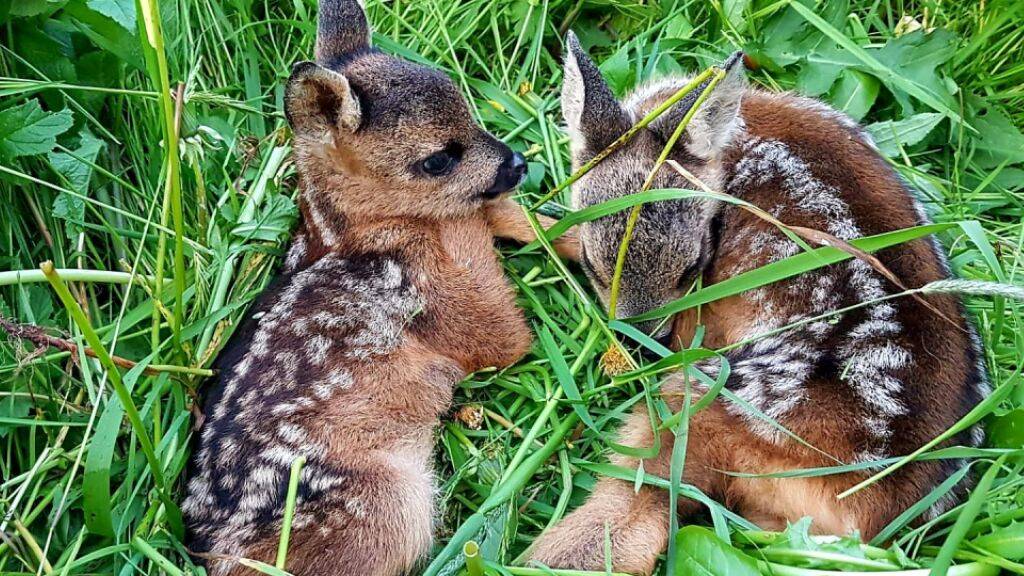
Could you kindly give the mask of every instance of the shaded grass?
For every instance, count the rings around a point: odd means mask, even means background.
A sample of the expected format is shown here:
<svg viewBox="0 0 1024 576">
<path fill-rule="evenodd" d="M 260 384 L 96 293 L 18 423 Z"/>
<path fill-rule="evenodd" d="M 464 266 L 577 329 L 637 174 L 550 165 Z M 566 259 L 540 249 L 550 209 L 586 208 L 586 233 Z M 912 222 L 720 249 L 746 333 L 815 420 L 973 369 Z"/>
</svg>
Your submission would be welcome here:
<svg viewBox="0 0 1024 576">
<path fill-rule="evenodd" d="M 60 268 L 104 271 L 67 276 L 70 300 L 60 301 L 40 277 L 0 274 L 0 315 L 50 328 L 80 345 L 77 357 L 15 341 L 0 342 L 0 573 L 174 573 L 191 567 L 170 500 L 179 499 L 201 376 L 163 371 L 145 375 L 145 366 L 208 367 L 247 306 L 271 278 L 295 218 L 295 181 L 280 104 L 290 64 L 311 54 L 316 7 L 309 1 L 144 0 L 133 27 L 99 14 L 84 0 L 50 4 L 30 0 L 4 19 L 0 55 L 0 112 L 35 98 L 50 112 L 70 108 L 76 124 L 56 137 L 53 153 L 0 158 L 0 271 L 35 271 L 44 259 Z M 815 20 L 781 2 L 646 2 L 478 0 L 397 1 L 370 5 L 377 46 L 410 59 L 442 67 L 468 93 L 479 121 L 530 159 L 530 174 L 519 199 L 530 206 L 570 175 L 558 104 L 561 33 L 572 27 L 597 57 L 612 86 L 620 92 L 659 73 L 702 69 L 743 48 L 762 66 L 752 78 L 770 87 L 815 92 L 892 136 L 897 145 L 892 162 L 921 191 L 936 222 L 978 222 L 941 232 L 956 275 L 1022 285 L 1024 121 L 1024 11 L 1019 3 L 829 2 L 817 6 Z M 581 502 L 599 473 L 658 485 L 686 497 L 703 498 L 690 487 L 604 465 L 619 420 L 640 402 L 656 408 L 654 366 L 612 381 L 601 371 L 600 358 L 614 337 L 641 363 L 628 327 L 607 321 L 587 292 L 584 279 L 537 248 L 504 247 L 506 269 L 540 338 L 529 356 L 509 370 L 477 373 L 460 386 L 455 402 L 484 414 L 478 430 L 453 417 L 440 430 L 438 462 L 443 520 L 438 543 L 474 537 L 491 572 L 514 561 L 536 535 Z M 1020 511 L 1024 390 L 1018 382 L 1024 351 L 1019 303 L 979 294 L 966 302 L 977 319 L 999 400 L 986 407 L 990 448 L 943 455 L 967 457 L 976 471 L 991 470 L 991 485 L 972 497 L 973 520 L 956 523 L 964 506 L 920 527 L 891 526 L 899 550 L 886 560 L 902 568 L 940 556 L 1022 570 L 1013 547 L 980 548 L 983 535 L 1014 535 Z M 77 305 L 95 329 L 94 347 L 140 363 L 120 375 L 80 352 L 91 337 L 67 313 Z M 715 536 L 749 551 L 768 546 L 733 535 L 745 522 L 708 501 Z M 933 122 L 932 129 L 916 140 L 881 122 Z M 539 210 L 561 216 L 567 197 L 562 191 Z M 141 41 L 160 19 L 162 47 Z M 806 567 L 805 551 L 774 562 Z M 111 275 L 127 271 L 152 277 L 156 284 Z M 909 30 L 915 23 L 938 30 L 926 36 Z M 180 107 L 171 94 L 179 82 L 185 85 Z M 456 570 L 456 563 L 436 562 L 437 573 Z M 1007 459 L 998 469 L 987 467 L 998 456 Z M 123 419 L 133 402 L 138 417 Z"/>
</svg>

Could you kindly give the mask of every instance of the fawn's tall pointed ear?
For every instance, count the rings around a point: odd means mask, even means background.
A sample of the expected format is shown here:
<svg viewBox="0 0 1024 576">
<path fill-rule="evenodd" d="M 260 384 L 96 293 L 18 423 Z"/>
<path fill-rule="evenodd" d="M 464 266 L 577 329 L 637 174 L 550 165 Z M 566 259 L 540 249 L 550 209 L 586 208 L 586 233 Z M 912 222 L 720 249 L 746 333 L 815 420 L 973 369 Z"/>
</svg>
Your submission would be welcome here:
<svg viewBox="0 0 1024 576">
<path fill-rule="evenodd" d="M 353 132 L 359 128 L 361 120 L 361 109 L 359 101 L 345 76 L 306 60 L 294 66 L 286 88 L 285 97 L 285 112 L 293 131 L 297 134 L 339 130 L 345 132 Z"/>
<path fill-rule="evenodd" d="M 689 139 L 686 150 L 702 159 L 710 159 L 727 147 L 744 128 L 744 122 L 740 113 L 742 101 L 747 85 L 742 52 L 736 52 L 725 61 L 723 68 L 726 74 L 704 101 L 691 120 L 686 129 Z M 650 128 L 668 140 L 678 125 L 707 85 L 706 82 L 694 90 L 675 105 L 651 123 Z"/>
<path fill-rule="evenodd" d="M 321 0 L 319 4 L 318 27 L 315 50 L 316 60 L 320 65 L 330 68 L 336 68 L 339 63 L 355 52 L 365 51 L 370 45 L 370 28 L 361 0 Z"/>
<path fill-rule="evenodd" d="M 631 127 L 629 117 L 620 104 L 602 77 L 599 69 L 582 48 L 576 35 L 570 31 L 567 35 L 561 100 L 563 113 L 574 149 L 598 153 Z"/>
</svg>

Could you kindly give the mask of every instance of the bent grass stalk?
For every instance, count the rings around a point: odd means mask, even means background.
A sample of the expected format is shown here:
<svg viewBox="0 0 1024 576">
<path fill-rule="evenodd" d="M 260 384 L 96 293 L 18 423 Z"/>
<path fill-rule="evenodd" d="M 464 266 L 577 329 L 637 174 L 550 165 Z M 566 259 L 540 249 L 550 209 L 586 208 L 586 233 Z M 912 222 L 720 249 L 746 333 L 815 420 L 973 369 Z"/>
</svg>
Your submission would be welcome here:
<svg viewBox="0 0 1024 576">
<path fill-rule="evenodd" d="M 711 67 L 680 90 L 684 96 L 695 89 L 709 76 L 713 74 L 708 84 L 677 126 L 656 162 L 639 192 L 643 193 L 650 189 L 654 179 L 688 125 L 692 118 L 714 88 L 725 76 L 726 72 L 718 67 Z M 608 310 L 608 318 L 616 319 L 616 310 L 621 281 L 621 277 L 626 255 L 632 234 L 638 220 L 642 204 L 634 206 L 628 216 L 624 235 L 618 251 L 615 268 L 611 283 Z"/>
<path fill-rule="evenodd" d="M 707 79 L 714 73 L 715 68 L 709 68 L 703 72 L 649 113 L 612 143 L 583 165 L 568 178 L 543 196 L 530 207 L 530 211 L 535 211 L 548 201 L 570 186 L 601 162 L 629 141 L 638 133 Z"/>
<path fill-rule="evenodd" d="M 127 284 L 133 281 L 133 274 L 125 272 L 120 272 L 100 270 L 74 269 L 68 269 L 60 268 L 53 271 L 67 281 L 76 282 L 87 282 L 117 284 Z M 38 283 L 47 281 L 45 274 L 40 270 L 16 270 L 12 271 L 0 272 L 0 286 L 14 285 L 26 283 Z M 141 280 L 151 285 L 155 285 L 156 277 L 135 274 L 134 279 L 135 283 Z M 165 282 L 170 282 L 170 279 L 165 279 Z"/>
<path fill-rule="evenodd" d="M 119 371 L 87 317 L 50 261 L 46 261 L 39 266 L 72 319 L 79 328 L 90 347 L 96 352 L 98 359 L 107 371 L 109 380 L 120 400 L 134 432 L 137 437 L 152 474 L 157 491 L 165 506 L 165 512 L 174 531 L 179 533 L 183 533 L 180 512 L 171 498 L 160 462 L 156 455 L 154 447 L 140 414 L 129 392 L 123 382 Z"/>
</svg>

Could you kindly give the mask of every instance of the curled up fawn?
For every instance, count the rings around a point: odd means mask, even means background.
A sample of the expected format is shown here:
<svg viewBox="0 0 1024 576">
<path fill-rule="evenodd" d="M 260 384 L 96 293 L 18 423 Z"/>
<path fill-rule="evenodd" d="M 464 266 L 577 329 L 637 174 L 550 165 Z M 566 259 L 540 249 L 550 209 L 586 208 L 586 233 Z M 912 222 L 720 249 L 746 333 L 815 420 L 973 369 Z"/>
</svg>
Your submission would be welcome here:
<svg viewBox="0 0 1024 576">
<path fill-rule="evenodd" d="M 725 386 L 747 406 L 720 398 L 691 418 L 683 480 L 767 529 L 811 515 L 815 531 L 871 537 L 964 464 L 953 459 L 915 462 L 850 497 L 836 496 L 866 477 L 860 473 L 795 478 L 737 477 L 726 471 L 758 474 L 875 460 L 908 454 L 949 428 L 986 394 L 988 385 L 977 336 L 956 296 L 930 294 L 927 307 L 913 298 L 879 300 L 900 291 L 862 260 L 856 258 L 705 305 L 698 322 L 705 327 L 703 346 L 712 349 L 742 343 L 724 354 L 731 368 Z M 926 215 L 898 176 L 875 149 L 869 136 L 850 118 L 813 99 L 749 88 L 739 53 L 726 63 L 727 74 L 696 113 L 669 157 L 710 187 L 759 206 L 786 224 L 821 230 L 844 241 L 926 223 Z M 617 311 L 622 318 L 642 314 L 682 296 L 700 276 L 709 285 L 798 253 L 800 248 L 773 225 L 739 208 L 702 197 L 644 205 L 627 251 Z M 586 502 L 536 541 L 531 558 L 550 567 L 604 570 L 607 533 L 614 571 L 649 575 L 669 539 L 669 496 L 665 490 L 602 477 Z M 676 76 L 641 87 L 619 102 L 571 33 L 565 60 L 562 101 L 576 167 L 589 160 L 688 82 Z M 573 205 L 578 209 L 638 191 L 679 122 L 694 103 L 699 87 L 578 181 L 573 188 Z M 581 264 L 605 303 L 627 217 L 621 212 L 580 226 Z M 883 264 L 908 286 L 915 287 L 950 276 L 944 254 L 933 237 L 891 247 L 876 254 Z M 661 329 L 651 322 L 642 325 L 656 337 L 671 337 L 675 347 L 690 345 L 699 317 L 690 309 Z M 620 442 L 639 449 L 654 446 L 654 433 L 645 409 L 637 410 L 623 423 Z M 646 473 L 668 478 L 673 435 L 661 430 L 659 454 L 643 463 Z M 663 381 L 659 391 L 674 412 L 681 410 L 684 374 L 676 373 Z M 684 175 L 666 166 L 658 172 L 652 188 L 694 188 Z M 962 486 L 936 502 L 924 515 L 931 518 L 952 506 L 963 493 Z M 979 445 L 982 431 L 976 426 L 943 444 Z M 766 415 L 815 448 L 808 449 L 766 422 Z M 640 465 L 636 458 L 614 453 L 612 463 L 634 469 Z M 700 511 L 698 502 L 682 499 L 678 512 L 685 515 Z M 827 320 L 803 321 L 858 304 L 864 304 Z M 696 366 L 714 378 L 718 363 Z M 702 387 L 691 378 L 697 397 Z"/>
<path fill-rule="evenodd" d="M 492 246 L 495 235 L 528 242 L 534 238 L 520 208 L 501 196 L 519 183 L 526 169 L 525 159 L 475 124 L 463 97 L 445 74 L 382 53 L 370 47 L 367 17 L 357 0 L 323 0 L 320 7 L 315 61 L 296 64 L 286 86 L 285 109 L 294 134 L 294 156 L 301 183 L 302 228 L 291 245 L 283 273 L 259 300 L 218 360 L 219 374 L 205 401 L 206 418 L 190 467 L 185 513 L 191 550 L 206 561 L 212 575 L 250 573 L 238 560 L 239 556 L 271 563 L 277 548 L 291 463 L 304 456 L 287 567 L 293 575 L 396 575 L 408 572 L 431 545 L 434 523 L 433 432 L 451 400 L 454 386 L 471 371 L 514 364 L 531 346 L 531 334 Z M 557 246 L 565 254 L 576 252 L 571 238 Z"/>
</svg>

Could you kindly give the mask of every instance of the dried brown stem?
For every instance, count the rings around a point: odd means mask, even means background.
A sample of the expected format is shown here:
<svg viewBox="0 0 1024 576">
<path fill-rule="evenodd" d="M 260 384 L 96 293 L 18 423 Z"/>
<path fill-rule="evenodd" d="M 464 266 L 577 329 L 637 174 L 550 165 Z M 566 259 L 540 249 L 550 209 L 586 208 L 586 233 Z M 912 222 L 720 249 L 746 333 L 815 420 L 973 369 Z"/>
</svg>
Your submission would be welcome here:
<svg viewBox="0 0 1024 576">
<path fill-rule="evenodd" d="M 72 341 L 48 335 L 42 327 L 34 325 L 17 323 L 0 316 L 0 327 L 8 334 L 14 337 L 30 341 L 38 346 L 50 347 L 71 353 L 74 358 L 80 347 Z M 112 356 L 113 363 L 121 368 L 132 369 L 137 363 L 122 357 Z M 83 351 L 85 355 L 96 358 L 96 353 L 89 347 L 85 347 Z M 155 374 L 160 372 L 147 367 L 144 373 Z"/>
</svg>

